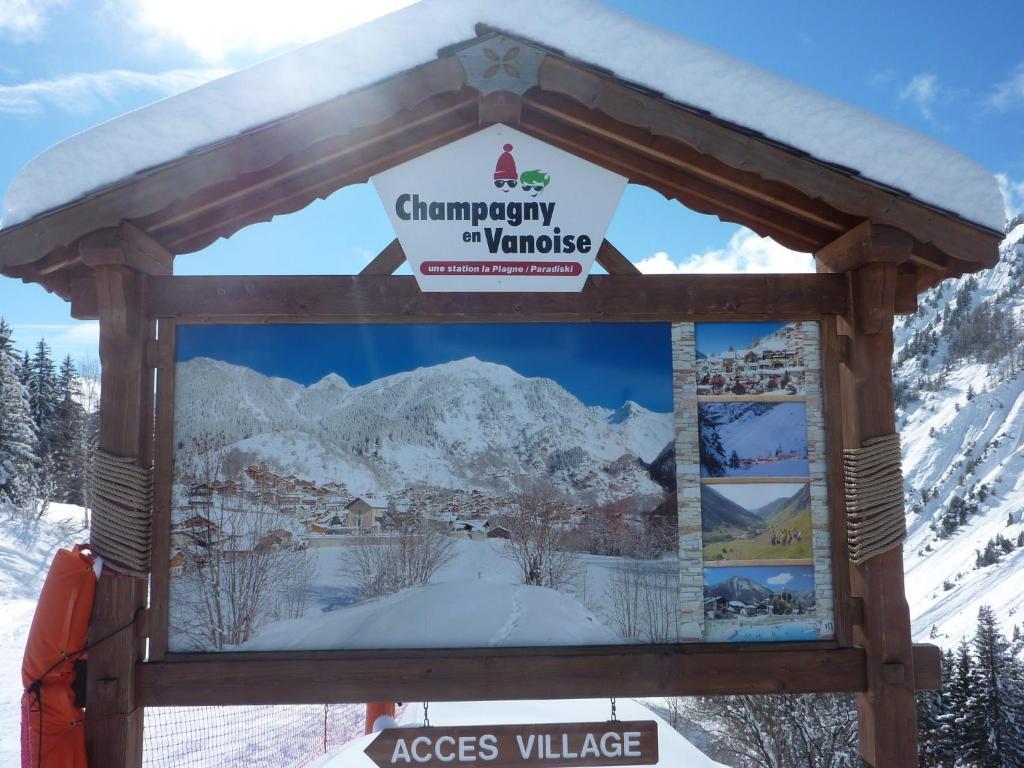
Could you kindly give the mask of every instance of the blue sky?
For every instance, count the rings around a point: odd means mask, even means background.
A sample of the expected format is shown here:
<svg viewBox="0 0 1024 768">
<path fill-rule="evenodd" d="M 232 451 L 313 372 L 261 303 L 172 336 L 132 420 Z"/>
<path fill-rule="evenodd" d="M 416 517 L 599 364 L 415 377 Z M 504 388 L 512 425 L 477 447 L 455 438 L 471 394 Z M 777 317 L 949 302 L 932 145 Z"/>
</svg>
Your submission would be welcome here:
<svg viewBox="0 0 1024 768">
<path fill-rule="evenodd" d="M 859 3 L 782 2 L 754 3 L 747 0 L 610 0 L 625 11 L 923 131 L 963 151 L 1004 177 L 1012 210 L 1024 203 L 1024 48 L 1019 41 L 1024 5 L 1017 0 L 996 0 L 980 5 L 947 0 L 869 0 Z M 4 190 L 22 165 L 50 145 L 92 125 L 223 72 L 242 67 L 358 21 L 355 14 L 402 0 L 362 4 L 292 0 L 288 3 L 257 3 L 223 0 L 0 0 L 0 189 Z M 354 273 L 393 237 L 383 209 L 370 188 L 345 189 L 297 214 L 251 228 L 198 254 L 178 258 L 175 269 L 181 274 L 274 273 Z M 768 270 L 805 266 L 807 262 L 735 226 L 689 212 L 646 189 L 630 187 L 609 230 L 609 240 L 650 272 L 679 268 Z M 17 344 L 30 347 L 43 334 L 60 354 L 95 355 L 95 325 L 71 322 L 66 304 L 37 288 L 4 278 L 0 283 L 0 311 L 15 327 Z"/>
<path fill-rule="evenodd" d="M 177 360 L 183 362 L 203 355 L 309 385 L 334 372 L 356 387 L 386 375 L 471 357 L 508 366 L 524 376 L 552 378 L 586 404 L 617 408 L 629 399 L 658 412 L 672 411 L 672 382 L 669 324 L 521 324 L 311 325 L 179 325 L 177 332 Z"/>
<path fill-rule="evenodd" d="M 699 323 L 696 327 L 696 351 L 705 355 L 712 355 L 726 350 L 730 348 L 741 349 L 748 347 L 755 338 L 761 338 L 784 327 L 786 323 L 764 323 L 751 322 L 747 323 Z"/>
</svg>

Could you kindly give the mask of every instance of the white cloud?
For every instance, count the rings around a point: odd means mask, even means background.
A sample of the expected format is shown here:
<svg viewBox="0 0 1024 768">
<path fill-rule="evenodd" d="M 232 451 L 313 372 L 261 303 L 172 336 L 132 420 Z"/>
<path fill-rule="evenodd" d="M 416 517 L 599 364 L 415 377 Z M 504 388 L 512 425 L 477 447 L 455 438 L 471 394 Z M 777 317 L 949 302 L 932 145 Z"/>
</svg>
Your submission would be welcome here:
<svg viewBox="0 0 1024 768">
<path fill-rule="evenodd" d="M 782 586 L 788 583 L 793 579 L 793 575 L 789 572 L 782 572 L 765 580 L 767 583 L 773 586 Z"/>
<path fill-rule="evenodd" d="M 815 271 L 813 257 L 808 254 L 793 251 L 768 238 L 762 238 L 748 228 L 740 227 L 730 238 L 725 248 L 708 250 L 700 254 L 694 254 L 677 262 L 666 252 L 659 252 L 636 263 L 641 272 L 648 274 L 719 273 L 798 273 Z"/>
<path fill-rule="evenodd" d="M 201 69 L 178 69 L 155 73 L 147 73 L 128 70 L 109 70 L 90 73 L 76 73 L 48 80 L 37 80 L 14 85 L 0 85 L 0 113 L 23 115 L 37 114 L 49 106 L 75 112 L 86 112 L 105 103 L 117 102 L 118 95 L 126 91 L 147 92 L 162 96 L 180 92 L 228 73 L 228 70 L 205 68 Z"/>
<path fill-rule="evenodd" d="M 347 29 L 411 4 L 414 0 L 378 0 L 362 3 L 349 0 L 292 0 L 288 2 L 272 2 L 245 0 L 174 0 L 120 0 L 116 9 L 122 17 L 129 19 L 148 34 L 156 34 L 175 44 L 183 44 L 207 60 L 218 61 L 235 52 L 259 53 L 285 45 L 304 44 Z"/>
<path fill-rule="evenodd" d="M 1024 106 L 1024 62 L 1015 68 L 1008 79 L 996 85 L 992 93 L 987 100 L 989 106 L 1001 111 L 1006 111 L 1015 107 Z"/>
<path fill-rule="evenodd" d="M 930 121 L 934 119 L 932 108 L 939 96 L 940 90 L 937 76 L 930 73 L 921 73 L 912 77 L 908 84 L 901 90 L 899 96 L 901 101 L 908 101 L 916 105 L 923 117 Z"/>
<path fill-rule="evenodd" d="M 52 9 L 65 4 L 67 0 L 0 0 L 0 39 L 4 38 L 16 41 L 38 38 L 45 28 L 48 14 Z"/>
<path fill-rule="evenodd" d="M 1001 173 L 997 173 L 996 178 L 1003 198 L 1007 221 L 1009 221 L 1024 211 L 1024 181 L 1018 181 L 1011 179 L 1007 174 Z"/>
<path fill-rule="evenodd" d="M 95 358 L 98 354 L 99 332 L 99 324 L 95 321 L 83 321 L 74 323 L 32 324 L 14 324 L 12 328 L 16 348 L 33 351 L 40 339 L 45 339 L 52 351 L 54 359 L 59 361 L 69 354 L 75 362 L 90 356 Z"/>
</svg>

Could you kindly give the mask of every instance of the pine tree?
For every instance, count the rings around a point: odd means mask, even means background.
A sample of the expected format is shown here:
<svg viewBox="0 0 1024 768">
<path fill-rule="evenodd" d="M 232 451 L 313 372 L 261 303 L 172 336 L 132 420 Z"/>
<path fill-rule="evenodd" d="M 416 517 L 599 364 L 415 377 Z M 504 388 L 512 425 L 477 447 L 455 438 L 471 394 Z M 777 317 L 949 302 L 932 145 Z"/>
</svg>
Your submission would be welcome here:
<svg viewBox="0 0 1024 768">
<path fill-rule="evenodd" d="M 977 674 L 971 652 L 971 647 L 964 639 L 957 647 L 950 669 L 947 710 L 949 714 L 950 739 L 958 754 L 969 764 L 977 755 L 986 736 L 983 714 L 979 713 L 976 704 L 975 695 Z"/>
<path fill-rule="evenodd" d="M 86 414 L 78 399 L 80 394 L 77 371 L 71 359 L 68 355 L 62 363 L 58 379 L 60 401 L 54 414 L 48 438 L 50 457 L 54 470 L 55 497 L 62 502 L 80 505 L 84 503 L 84 493 L 86 454 Z"/>
<path fill-rule="evenodd" d="M 28 350 L 24 350 L 17 369 L 17 377 L 24 388 L 29 388 L 31 379 L 31 359 Z"/>
<path fill-rule="evenodd" d="M 1013 659 L 1009 653 L 1009 644 L 1001 633 L 990 606 L 982 606 L 979 610 L 977 630 L 974 642 L 974 648 L 977 668 L 974 710 L 984 716 L 985 734 L 976 753 L 976 763 L 983 768 L 1002 768 L 1013 765 L 1020 766 L 1020 762 L 1011 759 L 1011 753 L 1019 747 L 1018 757 L 1024 757 L 1024 744 L 1017 741 L 1015 731 L 1024 712 L 1019 706 L 1019 696 L 1014 695 L 1014 684 L 1019 682 Z"/>
<path fill-rule="evenodd" d="M 919 691 L 917 697 L 918 743 L 919 765 L 923 768 L 939 768 L 952 765 L 950 758 L 952 752 L 948 737 L 949 725 L 945 717 L 945 704 L 942 691 Z"/>
<path fill-rule="evenodd" d="M 49 346 L 43 338 L 37 344 L 35 353 L 29 361 L 29 379 L 28 388 L 30 412 L 34 421 L 38 438 L 36 451 L 38 474 L 37 492 L 42 503 L 40 514 L 44 512 L 47 503 L 59 496 L 58 487 L 58 474 L 53 449 L 53 444 L 55 437 L 55 415 L 60 403 L 59 384 L 54 368 Z"/>
<path fill-rule="evenodd" d="M 0 317 L 0 507 L 10 505 L 18 509 L 26 509 L 30 504 L 36 492 L 36 473 L 35 464 L 36 432 L 30 415 L 27 393 L 18 376 L 19 362 L 13 351 L 10 326 Z"/>
<path fill-rule="evenodd" d="M 1024 647 L 1018 639 L 1011 647 L 1008 656 L 1008 682 L 1004 689 L 1004 695 L 1008 716 L 1007 727 L 1004 738 L 1004 764 L 1009 768 L 1024 768 L 1024 655 Z"/>
<path fill-rule="evenodd" d="M 49 346 L 43 338 L 37 344 L 36 351 L 29 364 L 29 394 L 30 410 L 42 440 L 44 440 L 60 401 L 58 380 L 54 368 Z M 41 445 L 40 452 L 44 454 L 49 446 Z"/>
</svg>

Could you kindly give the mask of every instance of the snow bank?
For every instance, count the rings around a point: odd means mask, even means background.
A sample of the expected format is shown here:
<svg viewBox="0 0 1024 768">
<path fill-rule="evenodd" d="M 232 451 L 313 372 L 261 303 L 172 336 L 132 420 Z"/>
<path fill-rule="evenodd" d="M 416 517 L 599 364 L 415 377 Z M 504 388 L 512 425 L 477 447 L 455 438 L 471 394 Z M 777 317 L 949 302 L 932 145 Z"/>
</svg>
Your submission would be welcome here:
<svg viewBox="0 0 1024 768">
<path fill-rule="evenodd" d="M 610 714 L 610 705 L 608 699 L 539 700 L 492 702 L 431 702 L 429 709 L 431 724 L 437 726 L 522 724 L 570 722 L 597 722 L 607 720 Z M 726 768 L 722 765 L 708 758 L 656 714 L 639 702 L 631 700 L 618 700 L 617 705 L 618 717 L 622 720 L 655 720 L 658 724 L 659 761 L 656 765 L 665 768 Z M 373 737 L 365 736 L 354 740 L 314 764 L 309 768 L 373 768 L 374 764 L 363 752 Z M 404 708 L 399 724 L 404 727 L 422 725 L 422 703 L 416 702 Z"/>
<path fill-rule="evenodd" d="M 435 59 L 440 48 L 475 37 L 474 24 L 481 22 L 550 45 L 573 57 L 614 71 L 619 76 L 664 92 L 668 98 L 706 111 L 826 161 L 856 170 L 868 179 L 906 191 L 910 195 L 992 229 L 1002 230 L 1005 212 L 996 180 L 985 168 L 935 140 L 697 43 L 586 0 L 524 0 L 503 4 L 492 0 L 424 0 L 416 5 L 130 113 L 65 140 L 30 162 L 10 185 L 1 225 L 8 227 L 185 154 Z"/>
</svg>

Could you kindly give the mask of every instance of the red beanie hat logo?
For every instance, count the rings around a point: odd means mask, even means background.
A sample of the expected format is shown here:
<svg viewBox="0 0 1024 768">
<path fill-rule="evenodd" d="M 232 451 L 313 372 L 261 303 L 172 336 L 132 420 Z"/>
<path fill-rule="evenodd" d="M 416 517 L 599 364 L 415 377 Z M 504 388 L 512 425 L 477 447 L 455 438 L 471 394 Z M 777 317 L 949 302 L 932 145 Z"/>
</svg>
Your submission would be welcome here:
<svg viewBox="0 0 1024 768">
<path fill-rule="evenodd" d="M 513 149 L 513 144 L 504 144 L 502 153 L 499 157 L 496 164 L 494 174 L 494 185 L 505 192 L 515 187 L 518 179 L 518 175 L 515 161 L 511 153 Z"/>
</svg>

